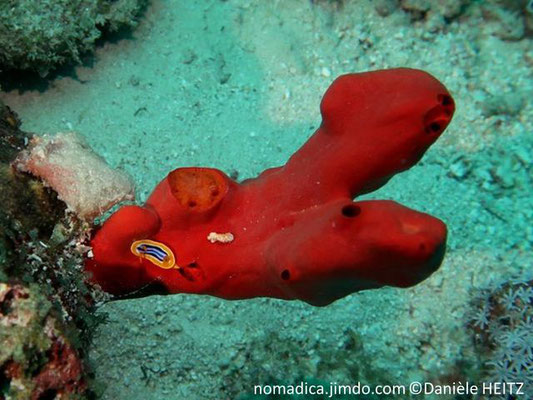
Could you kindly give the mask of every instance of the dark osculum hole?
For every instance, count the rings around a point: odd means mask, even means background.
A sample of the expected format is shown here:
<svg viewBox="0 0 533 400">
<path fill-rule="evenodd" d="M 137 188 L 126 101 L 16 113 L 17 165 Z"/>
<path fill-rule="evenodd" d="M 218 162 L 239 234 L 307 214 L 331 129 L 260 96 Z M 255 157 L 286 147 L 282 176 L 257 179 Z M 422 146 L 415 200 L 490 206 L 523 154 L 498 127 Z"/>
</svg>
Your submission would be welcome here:
<svg viewBox="0 0 533 400">
<path fill-rule="evenodd" d="M 281 272 L 281 279 L 285 280 L 289 280 L 290 278 L 290 274 L 289 270 L 286 269 Z"/>
<path fill-rule="evenodd" d="M 448 106 L 453 104 L 453 101 L 451 97 L 447 95 L 440 95 L 439 94 L 438 99 L 443 106 Z"/>
<path fill-rule="evenodd" d="M 430 130 L 433 132 L 437 133 L 441 131 L 441 124 L 437 122 L 432 122 L 429 126 Z"/>
<path fill-rule="evenodd" d="M 349 218 L 353 218 L 360 214 L 361 210 L 360 207 L 357 206 L 353 204 L 351 204 L 343 207 L 341 211 L 342 215 Z"/>
</svg>

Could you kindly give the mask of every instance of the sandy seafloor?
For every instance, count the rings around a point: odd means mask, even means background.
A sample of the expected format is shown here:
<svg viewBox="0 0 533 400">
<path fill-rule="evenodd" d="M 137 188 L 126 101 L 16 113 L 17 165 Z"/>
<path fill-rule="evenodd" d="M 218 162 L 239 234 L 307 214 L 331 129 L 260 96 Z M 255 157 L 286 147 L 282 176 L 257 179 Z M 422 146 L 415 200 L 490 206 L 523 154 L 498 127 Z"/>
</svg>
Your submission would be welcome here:
<svg viewBox="0 0 533 400">
<path fill-rule="evenodd" d="M 449 248 L 441 269 L 426 281 L 411 289 L 386 288 L 352 295 L 322 309 L 302 303 L 263 299 L 232 302 L 203 296 L 179 295 L 112 302 L 101 307 L 110 319 L 99 330 L 90 353 L 98 379 L 106 385 L 103 399 L 231 399 L 251 393 L 254 384 L 311 382 L 370 383 L 404 383 L 427 380 L 447 382 L 478 379 L 473 330 L 466 328 L 473 312 L 472 303 L 484 288 L 518 277 L 531 278 L 533 233 L 532 165 L 533 137 L 533 48 L 531 39 L 502 40 L 502 21 L 471 16 L 454 19 L 433 31 L 427 22 L 412 22 L 409 13 L 394 8 L 390 15 L 379 15 L 371 1 L 345 1 L 342 7 L 328 1 L 153 1 L 131 37 L 104 43 L 97 49 L 94 62 L 74 68 L 75 76 L 54 77 L 45 89 L 11 90 L 0 97 L 22 117 L 24 130 L 42 133 L 76 130 L 111 164 L 127 171 L 136 181 L 138 202 L 144 202 L 153 187 L 171 170 L 180 166 L 212 166 L 243 178 L 255 176 L 264 169 L 282 164 L 308 137 L 320 122 L 318 106 L 322 95 L 335 76 L 343 73 L 404 66 L 426 69 L 449 87 L 458 107 L 452 124 L 419 164 L 371 196 L 395 200 L 443 219 L 449 227 Z"/>
</svg>

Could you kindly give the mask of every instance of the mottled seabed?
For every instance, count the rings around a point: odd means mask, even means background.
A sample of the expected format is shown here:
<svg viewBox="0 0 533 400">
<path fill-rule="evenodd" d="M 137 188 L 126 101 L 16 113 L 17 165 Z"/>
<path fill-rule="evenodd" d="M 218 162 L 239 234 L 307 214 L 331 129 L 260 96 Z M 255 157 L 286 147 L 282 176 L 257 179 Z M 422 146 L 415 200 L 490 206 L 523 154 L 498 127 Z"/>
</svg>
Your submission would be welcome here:
<svg viewBox="0 0 533 400">
<path fill-rule="evenodd" d="M 262 299 L 232 302 L 207 297 L 180 295 L 109 303 L 102 308 L 110 321 L 101 327 L 90 352 L 98 378 L 107 385 L 104 399 L 232 399 L 251 392 L 255 383 L 296 383 L 303 379 L 350 384 L 358 381 L 376 383 L 406 383 L 416 380 L 449 382 L 479 379 L 480 350 L 473 330 L 466 327 L 473 318 L 479 318 L 480 299 L 503 281 L 532 279 L 533 209 L 532 177 L 533 143 L 533 48 L 531 39 L 515 31 L 520 14 L 488 12 L 477 2 L 469 12 L 440 18 L 438 6 L 425 14 L 367 1 L 154 1 L 131 38 L 104 44 L 97 51 L 94 65 L 75 68 L 77 78 L 57 76 L 45 91 L 5 92 L 0 97 L 22 116 L 24 130 L 42 133 L 75 130 L 83 134 L 94 148 L 113 165 L 130 172 L 138 186 L 138 200 L 142 202 L 167 172 L 179 166 L 212 166 L 247 179 L 266 168 L 281 164 L 299 147 L 319 124 L 318 107 L 322 94 L 335 76 L 348 72 L 403 66 L 425 69 L 444 82 L 456 99 L 457 111 L 451 126 L 416 167 L 396 177 L 373 197 L 390 198 L 443 219 L 449 225 L 449 248 L 443 267 L 427 281 L 409 290 L 383 289 L 353 295 L 325 308 L 314 308 L 302 303 Z"/>
</svg>

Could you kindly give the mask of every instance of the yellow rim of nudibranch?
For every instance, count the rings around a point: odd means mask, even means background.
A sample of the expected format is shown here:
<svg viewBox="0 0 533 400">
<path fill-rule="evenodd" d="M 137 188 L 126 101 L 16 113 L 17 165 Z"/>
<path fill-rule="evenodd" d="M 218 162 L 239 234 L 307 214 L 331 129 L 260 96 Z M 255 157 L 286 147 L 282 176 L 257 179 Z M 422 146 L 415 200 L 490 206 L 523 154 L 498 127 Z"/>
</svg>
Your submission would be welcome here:
<svg viewBox="0 0 533 400">
<path fill-rule="evenodd" d="M 151 240 L 145 239 L 143 240 L 138 240 L 133 242 L 130 248 L 133 254 L 141 258 L 146 259 L 161 268 L 165 269 L 180 268 L 176 263 L 175 257 L 171 249 L 163 243 Z"/>
</svg>

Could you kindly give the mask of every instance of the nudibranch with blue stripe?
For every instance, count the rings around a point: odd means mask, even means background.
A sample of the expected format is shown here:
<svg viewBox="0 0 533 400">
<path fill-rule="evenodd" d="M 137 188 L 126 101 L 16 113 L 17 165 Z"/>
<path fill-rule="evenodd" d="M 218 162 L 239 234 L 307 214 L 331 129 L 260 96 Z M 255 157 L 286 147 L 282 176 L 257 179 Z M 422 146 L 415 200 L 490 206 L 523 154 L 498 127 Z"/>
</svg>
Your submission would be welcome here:
<svg viewBox="0 0 533 400">
<path fill-rule="evenodd" d="M 163 243 L 151 240 L 145 239 L 143 240 L 138 240 L 133 242 L 131 246 L 131 252 L 138 257 L 146 259 L 161 268 L 165 269 L 180 268 L 176 263 L 175 257 L 171 249 Z"/>
</svg>

